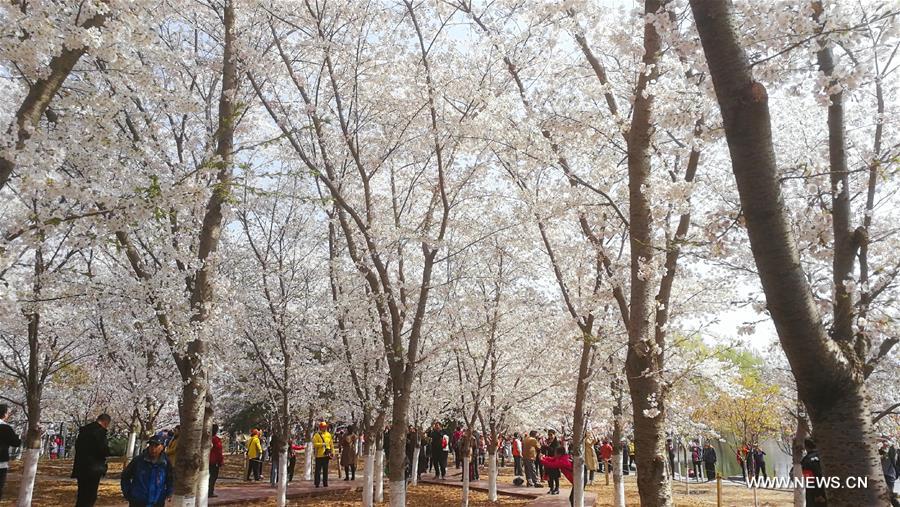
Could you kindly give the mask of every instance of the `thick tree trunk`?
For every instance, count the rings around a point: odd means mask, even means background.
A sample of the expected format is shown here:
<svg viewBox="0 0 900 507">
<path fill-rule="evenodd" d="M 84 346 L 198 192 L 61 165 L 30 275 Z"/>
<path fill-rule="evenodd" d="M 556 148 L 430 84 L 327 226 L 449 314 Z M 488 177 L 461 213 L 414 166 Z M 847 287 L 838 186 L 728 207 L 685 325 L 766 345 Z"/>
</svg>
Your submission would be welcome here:
<svg viewBox="0 0 900 507">
<path fill-rule="evenodd" d="M 203 457 L 203 450 L 202 445 L 204 426 L 204 417 L 206 410 L 206 396 L 208 389 L 208 384 L 205 372 L 188 377 L 183 384 L 181 395 L 179 444 L 177 449 L 174 470 L 175 479 L 173 501 L 174 507 L 194 507 L 198 504 L 196 497 Z"/>
<path fill-rule="evenodd" d="M 733 25 L 733 6 L 728 0 L 690 0 L 722 114 L 727 140 L 752 250 L 767 301 L 767 305 L 797 383 L 799 397 L 807 408 L 820 451 L 824 475 L 838 477 L 843 481 L 850 477 L 868 477 L 868 489 L 837 488 L 828 490 L 829 506 L 888 505 L 888 492 L 875 447 L 875 437 L 869 416 L 870 408 L 864 383 L 864 368 L 845 345 L 843 351 L 829 337 L 823 325 L 801 264 L 782 198 L 772 137 L 766 87 L 753 79 L 749 61 Z"/>
<path fill-rule="evenodd" d="M 393 387 L 394 386 L 391 427 L 389 436 L 390 442 L 388 461 L 389 465 L 390 497 L 390 507 L 406 507 L 405 454 L 405 449 L 407 429 L 407 416 L 409 404 L 410 391 L 402 380 L 404 375 L 394 375 Z"/>
<path fill-rule="evenodd" d="M 180 412 L 180 441 L 176 455 L 173 503 L 175 507 L 194 507 L 204 464 L 208 482 L 209 425 L 211 421 L 211 399 L 205 362 L 207 350 L 202 334 L 206 323 L 212 314 L 214 266 L 211 257 L 217 249 L 222 229 L 224 207 L 230 192 L 236 118 L 235 100 L 238 89 L 234 28 L 235 17 L 233 0 L 225 0 L 222 19 L 224 27 L 222 68 L 222 80 L 218 108 L 218 127 L 216 132 L 217 182 L 207 203 L 198 240 L 197 258 L 201 265 L 194 276 L 192 291 L 190 295 L 191 320 L 200 334 L 188 343 L 186 354 L 180 357 L 179 369 L 182 377 L 182 406 Z M 199 495 L 205 498 L 206 490 Z"/>
<path fill-rule="evenodd" d="M 40 336 L 40 313 L 34 308 L 26 312 L 28 347 L 28 363 L 25 380 L 26 396 L 27 426 L 23 449 L 23 467 L 17 502 L 17 507 L 30 507 L 32 499 L 41 445 L 41 433 L 40 422 L 42 410 L 42 395 L 43 383 L 41 377 L 41 366 L 44 361 L 41 357 Z M 42 278 L 45 268 L 42 248 L 39 244 L 35 251 L 34 270 L 32 285 L 32 295 L 35 300 L 40 300 L 42 288 Z"/>
<path fill-rule="evenodd" d="M 657 61 L 661 50 L 661 40 L 653 23 L 645 23 L 644 28 L 644 54 L 642 62 L 649 70 L 639 75 L 630 129 L 627 135 L 629 184 L 630 256 L 631 287 L 628 329 L 629 339 L 626 366 L 627 378 L 633 406 L 638 489 L 642 505 L 646 507 L 667 507 L 672 505 L 671 485 L 665 475 L 664 440 L 664 389 L 661 381 L 664 339 L 664 334 L 657 336 L 652 321 L 655 311 L 651 288 L 651 278 L 643 274 L 644 266 L 652 263 L 655 252 L 653 241 L 653 219 L 649 194 L 651 163 L 651 144 L 653 129 L 652 115 L 654 96 L 648 92 L 648 85 L 658 77 Z M 665 3 L 660 0 L 645 0 L 645 15 L 657 14 Z"/>
<path fill-rule="evenodd" d="M 633 409 L 635 456 L 637 468 L 637 481 L 639 492 L 645 492 L 641 496 L 641 505 L 671 505 L 672 499 L 671 482 L 667 480 L 665 470 L 665 411 L 663 401 L 660 394 L 663 390 L 655 377 L 630 378 L 630 386 Z M 646 411 L 659 410 L 658 414 L 651 417 Z M 654 403 L 648 402 L 652 398 Z"/>
</svg>

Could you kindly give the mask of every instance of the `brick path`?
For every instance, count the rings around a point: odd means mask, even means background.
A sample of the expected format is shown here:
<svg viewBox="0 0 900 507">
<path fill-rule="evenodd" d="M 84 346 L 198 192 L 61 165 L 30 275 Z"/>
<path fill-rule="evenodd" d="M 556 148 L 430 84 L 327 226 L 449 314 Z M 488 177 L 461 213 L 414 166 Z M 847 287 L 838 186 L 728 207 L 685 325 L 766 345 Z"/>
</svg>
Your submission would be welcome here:
<svg viewBox="0 0 900 507">
<path fill-rule="evenodd" d="M 513 496 L 531 498 L 534 500 L 527 507 L 561 507 L 569 505 L 568 497 L 572 489 L 561 486 L 559 495 L 548 495 L 546 486 L 539 488 L 520 486 L 505 483 L 498 481 L 497 487 L 498 493 Z M 445 480 L 436 480 L 424 474 L 421 482 L 446 486 L 463 488 L 460 472 L 451 472 Z M 488 482 L 483 480 L 470 481 L 470 488 L 474 490 L 488 492 Z M 585 492 L 585 507 L 593 507 L 596 501 L 596 494 L 589 492 Z"/>
<path fill-rule="evenodd" d="M 208 503 L 210 506 L 231 505 L 239 504 L 249 501 L 270 501 L 274 504 L 276 500 L 276 489 L 270 486 L 268 482 L 260 482 L 250 483 L 239 481 L 219 481 L 216 487 L 216 498 L 210 498 Z M 315 488 L 312 481 L 296 480 L 288 484 L 287 493 L 287 499 L 339 491 L 352 491 L 360 488 L 363 480 L 345 481 L 341 479 L 329 481 L 329 488 Z"/>
</svg>

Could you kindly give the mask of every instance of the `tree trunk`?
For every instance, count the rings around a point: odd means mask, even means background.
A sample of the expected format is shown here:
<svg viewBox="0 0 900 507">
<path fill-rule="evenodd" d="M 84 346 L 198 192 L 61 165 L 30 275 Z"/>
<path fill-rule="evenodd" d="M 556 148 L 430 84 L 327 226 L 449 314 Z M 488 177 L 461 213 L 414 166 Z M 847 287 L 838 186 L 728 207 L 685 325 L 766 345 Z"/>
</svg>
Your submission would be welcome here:
<svg viewBox="0 0 900 507">
<path fill-rule="evenodd" d="M 234 147 L 234 135 L 237 118 L 235 100 L 238 89 L 234 28 L 235 17 L 233 0 L 225 0 L 223 16 L 224 33 L 222 67 L 222 80 L 218 108 L 218 127 L 216 132 L 217 182 L 207 203 L 198 240 L 197 260 L 202 264 L 194 276 L 193 287 L 190 295 L 191 321 L 199 333 L 188 345 L 186 355 L 182 356 L 178 365 L 182 380 L 182 406 L 180 412 L 181 434 L 176 456 L 173 506 L 178 507 L 194 507 L 204 464 L 208 481 L 209 430 L 207 426 L 211 421 L 211 396 L 208 383 L 208 373 L 205 366 L 206 346 L 202 336 L 204 325 L 212 315 L 214 266 L 210 258 L 217 249 L 223 222 L 223 209 L 230 193 L 231 175 Z M 206 490 L 200 495 L 205 498 Z"/>
<path fill-rule="evenodd" d="M 177 449 L 174 470 L 175 479 L 173 501 L 174 507 L 195 507 L 197 503 L 196 495 L 202 466 L 203 450 L 202 445 L 204 426 L 204 415 L 206 411 L 206 395 L 208 390 L 207 375 L 203 372 L 189 377 L 183 384 L 181 396 L 179 444 Z"/>
<path fill-rule="evenodd" d="M 71 48 L 63 46 L 61 53 L 53 57 L 47 66 L 49 72 L 43 77 L 30 84 L 26 95 L 16 113 L 15 123 L 9 126 L 7 134 L 10 138 L 16 138 L 15 147 L 9 159 L 5 153 L 0 155 L 0 191 L 6 185 L 16 167 L 15 152 L 23 149 L 26 142 L 38 128 L 42 117 L 46 112 L 51 102 L 79 60 L 87 50 L 87 46 Z M 106 15 L 96 14 L 79 26 L 83 29 L 101 29 L 106 21 Z"/>
<path fill-rule="evenodd" d="M 469 503 L 470 483 L 469 468 L 469 464 L 470 460 L 467 456 L 465 450 L 463 453 L 462 467 L 463 465 L 462 476 L 462 492 L 461 507 L 468 507 Z"/>
<path fill-rule="evenodd" d="M 312 460 L 313 452 L 313 444 L 310 437 L 306 442 L 305 451 L 305 456 L 304 475 L 306 481 L 311 481 L 313 478 L 313 458 Z"/>
<path fill-rule="evenodd" d="M 615 507 L 625 507 L 625 496 L 622 463 L 622 453 L 624 449 L 622 442 L 624 435 L 622 380 L 618 378 L 614 378 L 611 384 L 614 398 L 616 402 L 613 408 L 613 454 L 612 458 L 613 466 L 613 498 Z"/>
<path fill-rule="evenodd" d="M 816 307 L 799 256 L 782 198 L 772 137 L 766 87 L 753 79 L 748 59 L 733 25 L 732 6 L 728 0 L 690 0 L 692 9 L 722 114 L 725 132 L 752 250 L 773 322 L 797 383 L 799 397 L 806 406 L 821 455 L 824 474 L 845 480 L 849 477 L 868 477 L 867 489 L 836 488 L 828 491 L 829 506 L 889 504 L 889 495 L 876 451 L 868 397 L 864 384 L 864 366 L 828 336 Z"/>
<path fill-rule="evenodd" d="M 26 392 L 27 427 L 23 449 L 23 467 L 17 502 L 18 507 L 27 507 L 31 506 L 41 444 L 41 433 L 40 422 L 42 410 L 41 404 L 43 384 L 41 378 L 41 364 L 45 361 L 41 359 L 40 340 L 40 314 L 36 307 L 26 311 L 28 347 L 28 362 L 26 376 L 24 381 Z M 35 301 L 40 299 L 44 269 L 43 251 L 40 244 L 35 250 L 34 271 L 32 284 L 32 294 Z"/>
<path fill-rule="evenodd" d="M 493 452 L 489 452 L 488 457 L 488 501 L 493 502 L 498 501 L 497 482 L 498 477 L 497 452 L 495 449 Z"/>
<path fill-rule="evenodd" d="M 614 450 L 612 458 L 613 474 L 613 503 L 615 507 L 625 507 L 625 496 L 623 470 L 622 463 L 623 463 L 622 454 L 626 448 L 620 443 L 622 436 L 620 432 L 617 442 L 614 446 Z"/>
<path fill-rule="evenodd" d="M 393 375 L 393 384 L 394 390 L 393 394 L 392 417 L 391 429 L 389 433 L 390 443 L 388 462 L 389 466 L 390 496 L 390 507 L 405 507 L 406 503 L 405 464 L 405 450 L 407 426 L 407 417 L 410 394 L 410 390 L 403 380 L 405 374 Z M 412 365 L 408 366 L 412 370 Z"/>
<path fill-rule="evenodd" d="M 384 501 L 384 453 L 382 441 L 382 438 L 376 437 L 376 442 L 374 478 L 374 499 L 375 503 L 380 503 Z"/>
<path fill-rule="evenodd" d="M 628 331 L 629 338 L 626 365 L 627 376 L 632 400 L 637 467 L 640 471 L 637 475 L 638 489 L 642 505 L 646 507 L 667 507 L 672 505 L 671 483 L 666 480 L 664 450 L 664 389 L 661 381 L 663 356 L 664 334 L 657 336 L 652 322 L 654 309 L 650 278 L 642 273 L 645 265 L 652 263 L 655 252 L 653 241 L 653 219 L 650 200 L 651 143 L 653 128 L 652 113 L 654 97 L 648 90 L 648 84 L 658 78 L 657 62 L 661 49 L 661 40 L 653 23 L 644 23 L 644 53 L 642 62 L 648 70 L 638 76 L 631 125 L 627 135 L 629 188 L 629 210 L 630 272 L 631 286 Z M 645 16 L 661 12 L 664 1 L 660 0 L 645 0 Z"/>
<path fill-rule="evenodd" d="M 584 507 L 584 459 L 583 455 L 584 443 L 584 430 L 585 424 L 584 409 L 586 394 L 589 387 L 589 379 L 591 374 L 590 365 L 592 360 L 593 338 L 589 329 L 584 329 L 582 337 L 582 346 L 578 376 L 576 383 L 575 404 L 573 422 L 573 443 L 571 451 L 573 462 L 573 507 Z"/>
<path fill-rule="evenodd" d="M 658 385 L 658 378 L 652 377 L 630 378 L 634 428 L 635 458 L 637 469 L 637 481 L 639 492 L 643 492 L 641 496 L 641 505 L 671 505 L 672 499 L 671 482 L 667 480 L 665 472 L 665 413 L 663 403 L 656 393 L 662 393 L 662 387 Z M 644 410 L 660 410 L 660 413 L 651 418 Z M 656 400 L 654 405 L 647 402 L 651 399 Z"/>
<path fill-rule="evenodd" d="M 413 486 L 417 485 L 418 481 L 418 462 L 421 451 L 421 446 L 418 442 L 414 449 L 412 459 L 410 481 Z"/>
<path fill-rule="evenodd" d="M 371 441 L 367 439 L 365 445 L 364 473 L 362 503 L 363 507 L 372 507 L 373 505 L 374 477 L 375 461 L 375 446 L 371 444 Z"/>
<path fill-rule="evenodd" d="M 207 507 L 208 503 L 209 483 L 210 476 L 209 469 L 209 457 L 211 445 L 211 431 L 213 411 L 211 395 L 207 394 L 201 433 L 200 452 L 200 467 L 196 493 L 197 503 L 198 507 Z"/>
<path fill-rule="evenodd" d="M 131 428 L 133 429 L 129 432 L 129 436 L 123 458 L 123 466 L 127 466 L 133 456 L 137 440 L 137 428 Z"/>
<path fill-rule="evenodd" d="M 281 441 L 285 444 L 282 447 L 279 457 L 278 468 L 278 479 L 276 493 L 276 499 L 278 507 L 283 507 L 287 505 L 287 477 L 288 456 L 289 450 L 288 439 L 285 438 Z"/>
</svg>

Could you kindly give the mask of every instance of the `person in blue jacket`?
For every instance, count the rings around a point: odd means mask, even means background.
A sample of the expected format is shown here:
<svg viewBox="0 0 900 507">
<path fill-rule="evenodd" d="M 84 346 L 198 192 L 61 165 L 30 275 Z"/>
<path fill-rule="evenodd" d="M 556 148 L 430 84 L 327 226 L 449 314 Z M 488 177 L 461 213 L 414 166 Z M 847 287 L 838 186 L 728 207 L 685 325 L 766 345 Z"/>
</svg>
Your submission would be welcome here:
<svg viewBox="0 0 900 507">
<path fill-rule="evenodd" d="M 121 488 L 123 495 L 129 502 L 129 507 L 164 507 L 167 498 L 171 497 L 173 493 L 173 473 L 171 464 L 163 450 L 164 444 L 158 437 L 154 436 L 149 441 L 146 450 L 138 457 L 131 461 L 121 475 Z"/>
</svg>

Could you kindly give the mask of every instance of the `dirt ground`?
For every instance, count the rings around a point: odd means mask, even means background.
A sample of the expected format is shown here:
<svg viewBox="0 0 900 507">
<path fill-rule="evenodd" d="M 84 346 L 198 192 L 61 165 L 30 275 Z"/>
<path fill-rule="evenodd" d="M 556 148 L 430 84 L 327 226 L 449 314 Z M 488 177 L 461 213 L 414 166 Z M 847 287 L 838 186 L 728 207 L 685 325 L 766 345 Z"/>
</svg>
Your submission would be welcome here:
<svg viewBox="0 0 900 507">
<path fill-rule="evenodd" d="M 689 483 L 687 491 L 684 483 L 679 482 L 674 485 L 673 490 L 676 507 L 705 507 L 717 505 L 716 488 L 715 483 Z M 728 507 L 744 507 L 753 505 L 753 491 L 743 486 L 723 483 L 722 492 L 722 505 Z M 757 490 L 757 497 L 760 507 L 793 506 L 793 492 L 787 492 L 764 490 Z M 589 486 L 587 490 L 597 493 L 598 501 L 595 505 L 599 507 L 611 507 L 613 503 L 613 492 L 612 485 L 606 486 L 604 476 L 595 477 L 594 485 Z M 625 485 L 626 505 L 639 505 L 639 498 L 634 474 L 626 477 Z"/>
<path fill-rule="evenodd" d="M 71 460 L 41 461 L 33 503 L 34 507 L 53 507 L 72 504 L 77 488 L 75 481 L 68 478 L 71 471 Z M 459 505 L 461 494 L 461 488 L 424 484 L 408 489 L 408 506 L 447 507 Z M 676 507 L 710 507 L 716 505 L 715 483 L 691 483 L 687 492 L 684 483 L 676 483 L 674 490 Z M 361 503 L 361 492 L 337 492 L 324 496 L 295 499 L 288 503 L 293 506 L 320 507 L 355 507 Z M 727 484 L 723 486 L 723 506 L 738 507 L 753 505 L 753 492 L 742 486 Z M 758 490 L 757 495 L 760 507 L 792 506 L 793 494 L 789 492 Z M 122 499 L 117 480 L 101 482 L 97 506 L 122 504 Z M 598 494 L 597 507 L 612 507 L 612 486 L 606 486 L 604 476 L 599 474 L 587 489 Z M 470 505 L 479 507 L 491 505 L 520 506 L 528 505 L 528 500 L 501 495 L 499 503 L 488 503 L 486 493 L 472 492 Z M 237 456 L 226 456 L 226 464 L 220 475 L 222 481 L 228 481 L 243 478 L 243 460 Z M 18 486 L 19 462 L 13 462 L 11 469 L 13 475 L 7 483 L 0 507 L 13 506 Z M 640 505 L 634 476 L 626 476 L 626 500 L 628 505 Z M 108 479 L 118 479 L 122 466 L 119 460 L 110 461 Z M 511 467 L 501 468 L 500 481 L 505 484 L 511 480 Z M 244 505 L 260 507 L 270 504 L 263 502 Z M 302 461 L 298 461 L 297 473 L 302 474 Z M 268 465 L 264 469 L 264 475 L 268 476 Z M 336 478 L 336 470 L 332 469 L 332 476 Z"/>
</svg>

